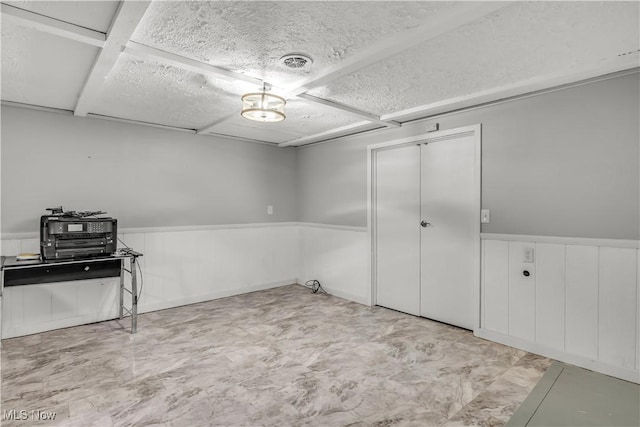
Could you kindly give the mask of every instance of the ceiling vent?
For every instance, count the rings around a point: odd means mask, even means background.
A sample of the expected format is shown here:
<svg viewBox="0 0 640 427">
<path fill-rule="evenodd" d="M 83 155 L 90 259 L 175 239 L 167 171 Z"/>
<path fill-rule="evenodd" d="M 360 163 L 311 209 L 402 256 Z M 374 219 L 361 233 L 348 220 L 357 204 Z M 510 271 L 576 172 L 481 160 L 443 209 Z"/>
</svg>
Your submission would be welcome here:
<svg viewBox="0 0 640 427">
<path fill-rule="evenodd" d="M 304 54 L 296 53 L 288 54 L 280 58 L 281 63 L 286 67 L 290 69 L 298 70 L 309 71 L 313 61 L 310 57 Z"/>
</svg>

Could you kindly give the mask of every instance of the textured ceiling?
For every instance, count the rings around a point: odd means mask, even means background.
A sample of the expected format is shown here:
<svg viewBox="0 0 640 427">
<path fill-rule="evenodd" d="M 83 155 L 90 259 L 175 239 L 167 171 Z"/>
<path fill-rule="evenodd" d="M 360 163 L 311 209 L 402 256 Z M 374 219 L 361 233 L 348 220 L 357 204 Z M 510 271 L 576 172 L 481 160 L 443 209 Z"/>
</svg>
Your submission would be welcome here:
<svg viewBox="0 0 640 427">
<path fill-rule="evenodd" d="M 91 111 L 97 114 L 109 116 L 127 118 L 138 121 L 194 129 L 204 126 L 216 118 L 229 113 L 228 106 L 238 102 L 238 92 L 229 93 L 225 88 L 214 85 L 203 75 L 148 61 L 126 55 L 122 55 L 115 67 L 104 84 L 99 95 L 100 100 Z M 253 89 L 246 82 L 245 89 Z"/>
<path fill-rule="evenodd" d="M 83 1 L 2 1 L 2 100 L 6 103 L 18 103 L 73 111 L 77 115 L 97 115 L 281 145 L 302 145 L 381 126 L 396 127 L 406 120 L 487 101 L 640 66 L 640 2 L 438 2 L 362 1 L 353 2 L 173 1 L 135 2 Z M 240 95 L 258 90 L 264 80 L 274 86 L 273 91 L 288 98 L 285 122 L 264 124 L 240 118 Z M 314 64 L 301 70 L 286 69 L 279 58 L 293 52 L 311 55 Z"/>
<path fill-rule="evenodd" d="M 277 86 L 284 86 L 291 83 L 290 79 L 305 77 L 280 65 L 279 60 L 286 53 L 299 52 L 312 54 L 314 62 L 311 74 L 345 59 L 367 46 L 381 39 L 420 25 L 428 18 L 437 16 L 438 11 L 455 7 L 454 3 L 434 2 L 248 2 L 158 2 L 152 4 L 132 39 L 143 44 L 207 62 L 268 81 Z"/>
<path fill-rule="evenodd" d="M 423 104 L 427 104 L 529 79 L 604 61 L 615 59 L 619 53 L 637 50 L 640 38 L 638 20 L 640 2 L 559 2 L 553 3 L 535 2 L 516 4 L 389 58 L 363 70 L 345 77 L 319 89 L 310 91 L 314 95 L 365 108 L 379 114 L 389 114 Z M 616 41 L 617 50 L 612 49 L 611 39 Z"/>
<path fill-rule="evenodd" d="M 2 80 L 1 91 L 2 99 L 34 105 L 73 110 L 85 79 L 90 70 L 98 49 L 94 47 L 56 37 L 28 28 L 24 28 L 11 22 L 2 22 L 2 49 L 1 53 L 2 65 Z"/>
</svg>

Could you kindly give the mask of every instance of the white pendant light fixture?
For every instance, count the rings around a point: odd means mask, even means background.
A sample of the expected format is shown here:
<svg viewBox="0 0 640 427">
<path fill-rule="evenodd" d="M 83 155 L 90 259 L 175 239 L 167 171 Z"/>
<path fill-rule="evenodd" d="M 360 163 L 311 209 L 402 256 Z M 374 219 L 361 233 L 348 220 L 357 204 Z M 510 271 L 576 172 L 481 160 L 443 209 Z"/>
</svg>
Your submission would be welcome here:
<svg viewBox="0 0 640 427">
<path fill-rule="evenodd" d="M 278 122 L 285 119 L 284 107 L 286 104 L 286 100 L 279 96 L 266 92 L 272 87 L 264 82 L 262 92 L 252 93 L 248 93 L 242 96 L 242 100 L 243 106 L 241 114 L 244 118 L 255 121 L 264 122 Z"/>
</svg>

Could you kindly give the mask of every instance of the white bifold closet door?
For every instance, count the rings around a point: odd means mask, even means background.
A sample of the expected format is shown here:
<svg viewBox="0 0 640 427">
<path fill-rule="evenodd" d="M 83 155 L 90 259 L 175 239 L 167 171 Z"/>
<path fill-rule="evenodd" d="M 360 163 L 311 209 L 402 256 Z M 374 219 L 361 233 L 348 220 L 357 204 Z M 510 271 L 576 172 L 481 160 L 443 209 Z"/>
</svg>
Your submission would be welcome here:
<svg viewBox="0 0 640 427">
<path fill-rule="evenodd" d="M 474 283 L 477 283 L 476 258 L 478 239 L 476 228 L 480 213 L 476 211 L 475 158 L 475 141 L 473 135 L 462 135 L 424 144 L 389 149 L 376 153 L 376 304 L 469 329 L 474 327 Z"/>
<path fill-rule="evenodd" d="M 412 145 L 378 152 L 376 166 L 376 193 L 377 275 L 376 297 L 378 305 L 415 315 L 420 315 L 420 195 L 420 150 L 418 146 Z"/>
<path fill-rule="evenodd" d="M 475 269 L 475 256 L 477 248 L 476 224 L 479 220 L 479 212 L 475 211 L 476 192 L 474 184 L 475 162 L 474 136 L 470 135 L 421 145 L 421 210 L 422 220 L 431 224 L 421 231 L 421 315 L 433 319 L 469 329 L 473 329 L 474 276 L 480 275 Z"/>
</svg>

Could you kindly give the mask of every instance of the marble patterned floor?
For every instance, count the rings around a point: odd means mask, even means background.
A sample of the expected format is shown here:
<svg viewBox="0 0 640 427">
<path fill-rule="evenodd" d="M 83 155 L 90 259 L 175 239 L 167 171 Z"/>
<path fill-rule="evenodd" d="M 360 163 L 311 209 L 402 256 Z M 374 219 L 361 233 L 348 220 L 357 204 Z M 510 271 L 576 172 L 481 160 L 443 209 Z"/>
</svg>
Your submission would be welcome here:
<svg viewBox="0 0 640 427">
<path fill-rule="evenodd" d="M 2 426 L 46 425 L 93 426 L 413 426 L 504 425 L 552 362 L 548 359 L 474 337 L 471 332 L 379 307 L 368 307 L 331 296 L 314 294 L 302 286 L 293 285 L 140 315 L 138 334 L 127 333 L 128 322 L 110 321 L 2 340 L 2 411 L 24 410 L 30 421 L 3 420 Z M 55 420 L 33 420 L 33 411 L 56 412 Z"/>
</svg>

